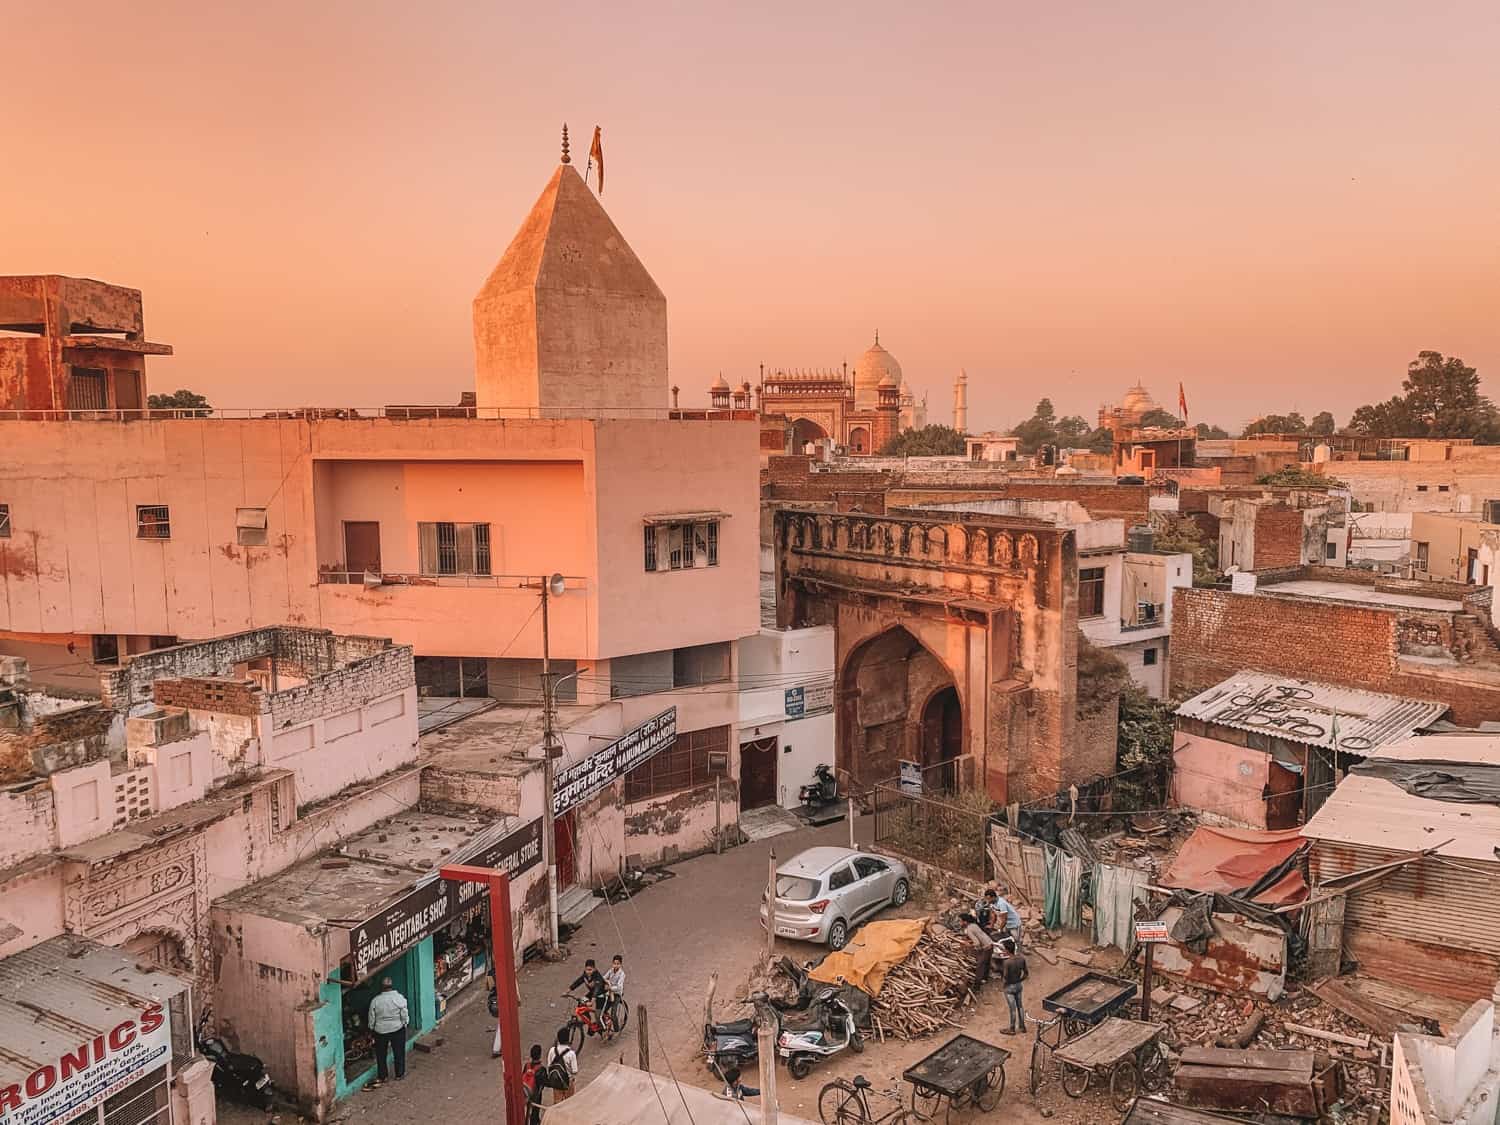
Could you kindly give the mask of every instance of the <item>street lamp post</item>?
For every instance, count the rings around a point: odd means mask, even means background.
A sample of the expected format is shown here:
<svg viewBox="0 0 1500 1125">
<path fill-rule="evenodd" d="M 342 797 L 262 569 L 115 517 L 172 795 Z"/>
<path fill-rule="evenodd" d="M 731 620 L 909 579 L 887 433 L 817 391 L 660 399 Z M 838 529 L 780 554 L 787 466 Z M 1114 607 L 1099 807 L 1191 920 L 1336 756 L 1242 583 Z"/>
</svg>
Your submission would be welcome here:
<svg viewBox="0 0 1500 1125">
<path fill-rule="evenodd" d="M 544 778 L 544 830 L 543 839 L 548 885 L 548 948 L 554 951 L 559 947 L 559 922 L 556 829 L 554 808 L 555 760 L 563 755 L 562 747 L 557 742 L 555 727 L 555 691 L 550 666 L 549 602 L 551 597 L 561 596 L 566 588 L 565 578 L 559 572 L 540 580 L 542 629 L 542 667 Z"/>
</svg>

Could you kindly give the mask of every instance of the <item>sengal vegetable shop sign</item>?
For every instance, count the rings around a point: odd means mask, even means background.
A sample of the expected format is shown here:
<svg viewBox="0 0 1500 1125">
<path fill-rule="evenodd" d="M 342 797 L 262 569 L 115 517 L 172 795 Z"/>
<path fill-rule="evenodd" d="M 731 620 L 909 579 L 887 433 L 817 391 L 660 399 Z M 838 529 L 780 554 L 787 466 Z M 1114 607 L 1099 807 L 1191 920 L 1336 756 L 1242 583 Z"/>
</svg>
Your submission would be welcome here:
<svg viewBox="0 0 1500 1125">
<path fill-rule="evenodd" d="M 166 1065 L 171 1046 L 170 1027 L 163 1008 L 154 1004 L 141 1011 L 120 1017 L 110 1030 L 78 1044 L 76 1048 L 35 1067 L 22 1082 L 0 1087 L 0 1121 L 7 1125 L 43 1125 L 55 1121 L 70 1121 L 140 1079 L 146 1072 Z"/>
<path fill-rule="evenodd" d="M 445 926 L 471 906 L 475 900 L 489 892 L 480 883 L 456 883 L 433 877 L 350 932 L 350 953 L 356 982 L 367 978 L 374 969 L 413 948 L 428 935 Z M 464 862 L 474 866 L 500 868 L 514 879 L 540 862 L 542 851 L 542 819 L 538 818 L 513 831 Z"/>
<path fill-rule="evenodd" d="M 639 725 L 587 758 L 562 770 L 554 780 L 553 816 L 560 816 L 601 791 L 611 783 L 674 742 L 676 738 L 676 710 L 675 706 Z"/>
</svg>

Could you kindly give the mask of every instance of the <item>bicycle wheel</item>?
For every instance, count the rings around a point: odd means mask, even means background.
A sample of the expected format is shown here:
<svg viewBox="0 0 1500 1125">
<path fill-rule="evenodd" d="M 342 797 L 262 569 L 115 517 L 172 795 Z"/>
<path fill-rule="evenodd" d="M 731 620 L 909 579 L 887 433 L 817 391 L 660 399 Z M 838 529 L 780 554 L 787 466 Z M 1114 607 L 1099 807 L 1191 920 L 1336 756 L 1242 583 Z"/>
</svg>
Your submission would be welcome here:
<svg viewBox="0 0 1500 1125">
<path fill-rule="evenodd" d="M 1075 1098 L 1081 1097 L 1088 1087 L 1090 1078 L 1090 1072 L 1083 1068 L 1063 1061 L 1060 1065 L 1061 1077 L 1061 1082 L 1064 1092 L 1069 1096 Z"/>
<path fill-rule="evenodd" d="M 841 1080 L 836 1080 L 825 1085 L 819 1093 L 818 1106 L 820 1120 L 826 1125 L 861 1125 L 868 1120 L 864 1113 L 864 1107 L 855 1090 Z"/>
<path fill-rule="evenodd" d="M 621 998 L 610 1009 L 611 1017 L 614 1023 L 615 1032 L 623 1031 L 629 1020 L 629 1007 L 628 1002 Z"/>
<path fill-rule="evenodd" d="M 914 1112 L 924 1119 L 928 1119 L 934 1116 L 941 1103 L 942 1096 L 939 1092 L 913 1082 L 911 1093 L 911 1105 Z"/>
<path fill-rule="evenodd" d="M 566 1026 L 569 1044 L 575 1052 L 581 1051 L 585 1037 L 584 1027 L 581 1021 L 575 1018 L 569 1020 Z"/>
<path fill-rule="evenodd" d="M 979 1110 L 987 1113 L 995 1109 L 999 1102 L 1004 1091 L 1006 1078 L 1003 1065 L 996 1067 L 977 1083 L 974 1092 L 974 1104 Z"/>
<path fill-rule="evenodd" d="M 1170 1077 L 1166 1056 L 1158 1041 L 1153 1040 L 1141 1048 L 1137 1057 L 1142 1089 L 1149 1093 L 1164 1088 Z"/>
<path fill-rule="evenodd" d="M 1121 1061 L 1113 1068 L 1110 1079 L 1110 1095 L 1112 1105 L 1119 1111 L 1123 1112 L 1130 1107 L 1140 1088 L 1140 1074 L 1133 1059 L 1128 1058 Z"/>
<path fill-rule="evenodd" d="M 1052 1069 L 1051 1047 L 1044 1041 L 1038 1038 L 1034 1043 L 1031 1054 L 1029 1072 L 1029 1090 L 1032 1095 L 1036 1095 L 1049 1079 Z"/>
</svg>

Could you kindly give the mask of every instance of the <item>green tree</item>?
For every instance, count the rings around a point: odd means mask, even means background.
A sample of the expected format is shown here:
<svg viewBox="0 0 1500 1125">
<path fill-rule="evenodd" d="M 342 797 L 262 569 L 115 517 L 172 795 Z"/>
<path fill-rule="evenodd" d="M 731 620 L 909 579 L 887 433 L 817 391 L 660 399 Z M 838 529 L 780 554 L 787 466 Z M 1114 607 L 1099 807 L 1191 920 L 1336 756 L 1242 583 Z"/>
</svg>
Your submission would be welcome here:
<svg viewBox="0 0 1500 1125">
<path fill-rule="evenodd" d="M 1140 417 L 1140 427 L 1151 428 L 1176 429 L 1182 425 L 1182 421 L 1167 410 L 1158 407 L 1147 411 Z"/>
<path fill-rule="evenodd" d="M 1062 418 L 1057 422 L 1054 431 L 1055 440 L 1054 444 L 1065 447 L 1077 447 L 1088 435 L 1091 429 L 1085 419 L 1077 415 L 1070 415 Z"/>
<path fill-rule="evenodd" d="M 1299 434 L 1307 432 L 1308 428 L 1306 421 L 1300 413 L 1294 412 L 1285 415 L 1277 414 L 1267 415 L 1248 424 L 1241 435 L 1248 438 L 1260 434 Z"/>
<path fill-rule="evenodd" d="M 1272 473 L 1263 475 L 1257 478 L 1257 484 L 1281 487 L 1325 489 L 1348 488 L 1347 483 L 1314 470 L 1298 465 L 1289 465 Z"/>
<path fill-rule="evenodd" d="M 1221 427 L 1200 422 L 1196 426 L 1198 440 L 1224 440 L 1229 438 L 1230 434 Z"/>
<path fill-rule="evenodd" d="M 1361 406 L 1350 419 L 1350 429 L 1363 434 L 1380 437 L 1437 437 L 1470 438 L 1482 443 L 1500 442 L 1500 416 L 1491 400 L 1480 393 L 1480 377 L 1477 370 L 1456 357 L 1446 357 L 1437 351 L 1422 351 L 1409 366 L 1401 387 L 1404 392 L 1383 402 Z"/>
<path fill-rule="evenodd" d="M 205 413 L 213 408 L 205 396 L 185 389 L 180 389 L 170 394 L 149 394 L 147 406 L 152 409 L 167 409 L 201 411 Z"/>
<path fill-rule="evenodd" d="M 1113 451 L 1114 432 L 1107 427 L 1098 427 L 1089 433 L 1084 443 L 1084 447 L 1095 453 L 1109 454 Z"/>
<path fill-rule="evenodd" d="M 1159 551 L 1191 554 L 1193 561 L 1193 585 L 1198 586 L 1211 586 L 1219 580 L 1218 543 L 1205 538 L 1200 528 L 1191 518 L 1166 512 L 1154 512 L 1150 518 L 1154 533 L 1154 548 Z"/>
<path fill-rule="evenodd" d="M 885 456 L 963 456 L 967 450 L 964 436 L 949 426 L 938 424 L 931 424 L 920 428 L 903 431 L 891 439 L 878 453 Z"/>
<path fill-rule="evenodd" d="M 1042 398 L 1037 404 L 1032 417 L 1017 425 L 1010 433 L 1019 439 L 1019 449 L 1021 453 L 1032 454 L 1043 445 L 1056 443 L 1057 437 L 1055 409 L 1049 398 Z"/>
<path fill-rule="evenodd" d="M 1309 433 L 1316 435 L 1333 435 L 1337 429 L 1333 414 L 1328 411 L 1322 411 L 1315 415 L 1309 427 Z"/>
</svg>

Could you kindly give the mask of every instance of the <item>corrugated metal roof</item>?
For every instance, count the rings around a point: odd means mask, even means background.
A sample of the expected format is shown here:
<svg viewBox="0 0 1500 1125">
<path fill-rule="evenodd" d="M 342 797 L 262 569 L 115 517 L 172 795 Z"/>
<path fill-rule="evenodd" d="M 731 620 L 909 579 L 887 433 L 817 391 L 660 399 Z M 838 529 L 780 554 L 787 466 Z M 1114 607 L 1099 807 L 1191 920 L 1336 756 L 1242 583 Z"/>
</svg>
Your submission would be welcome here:
<svg viewBox="0 0 1500 1125">
<path fill-rule="evenodd" d="M 0 960 L 0 1087 L 22 1081 L 37 1067 L 55 1060 L 85 1041 L 111 1030 L 124 1018 L 155 1003 L 165 1006 L 170 998 L 188 989 L 188 982 L 170 973 L 142 966 L 120 950 L 66 934 Z"/>
<path fill-rule="evenodd" d="M 1447 802 L 1411 795 L 1388 780 L 1354 774 L 1345 778 L 1303 828 L 1304 838 L 1360 845 L 1407 853 L 1425 850 L 1451 838 L 1453 842 L 1438 849 L 1438 855 L 1497 864 L 1494 848 L 1500 840 L 1500 807 L 1488 804 Z"/>
<path fill-rule="evenodd" d="M 1475 733 L 1445 732 L 1411 737 L 1392 743 L 1367 756 L 1387 760 L 1417 762 L 1425 761 L 1470 763 L 1500 766 L 1500 733 L 1481 732 Z"/>
<path fill-rule="evenodd" d="M 1332 750 L 1336 718 L 1339 750 L 1367 757 L 1382 745 L 1404 739 L 1447 712 L 1444 704 L 1247 671 L 1222 682 L 1179 705 L 1177 715 Z"/>
</svg>

